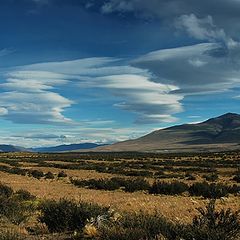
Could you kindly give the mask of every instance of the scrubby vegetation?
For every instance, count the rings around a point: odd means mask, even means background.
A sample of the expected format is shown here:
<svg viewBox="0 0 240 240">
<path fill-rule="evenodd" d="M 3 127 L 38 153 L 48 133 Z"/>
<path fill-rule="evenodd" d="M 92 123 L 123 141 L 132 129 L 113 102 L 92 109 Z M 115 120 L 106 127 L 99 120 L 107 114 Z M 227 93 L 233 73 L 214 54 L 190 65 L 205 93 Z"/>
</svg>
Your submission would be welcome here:
<svg viewBox="0 0 240 240">
<path fill-rule="evenodd" d="M 0 215 L 1 219 L 3 217 L 7 218 L 9 222 L 19 225 L 27 220 L 34 210 L 33 206 L 29 200 L 33 200 L 36 198 L 33 196 L 28 192 L 24 190 L 20 190 L 16 192 L 14 192 L 10 187 L 1 184 L 0 187 Z"/>
<path fill-rule="evenodd" d="M 73 201 L 65 199 L 60 199 L 59 201 L 51 200 L 36 201 L 36 198 L 24 190 L 19 190 L 15 192 L 8 186 L 0 184 L 0 220 L 7 219 L 7 221 L 19 226 L 27 222 L 30 218 L 34 218 L 47 227 L 50 239 L 57 239 L 51 233 L 58 234 L 63 233 L 65 237 L 60 239 L 73 239 L 120 240 L 154 240 L 158 239 L 173 240 L 234 240 L 240 238 L 240 217 L 239 212 L 235 212 L 230 209 L 224 210 L 225 209 L 216 210 L 215 205 L 216 200 L 211 200 L 205 208 L 198 208 L 199 214 L 194 217 L 191 224 L 187 224 L 171 221 L 162 216 L 159 211 L 151 214 L 142 211 L 138 213 L 116 212 L 110 208 L 80 201 Z M 31 231 L 24 235 L 15 229 L 1 228 L 0 233 L 0 239 L 8 240 L 37 239 L 36 234 L 41 234 L 37 228 L 31 227 Z M 165 185 L 164 191 L 170 191 L 172 194 L 172 189 Z"/>
<path fill-rule="evenodd" d="M 189 185 L 179 181 L 167 182 L 159 181 L 155 181 L 152 185 L 146 180 L 142 178 L 132 178 L 128 179 L 122 178 L 118 178 L 114 177 L 109 179 L 95 179 L 83 180 L 75 179 L 71 178 L 71 183 L 79 187 L 86 187 L 91 189 L 106 190 L 112 190 L 121 189 L 127 192 L 146 191 L 151 194 L 177 195 L 186 192 L 193 196 L 201 196 L 207 198 L 215 199 L 227 196 L 229 194 L 240 194 L 240 186 L 235 185 L 227 186 L 227 185 L 203 182 L 199 182 Z"/>
<path fill-rule="evenodd" d="M 81 187 L 87 187 L 92 189 L 107 190 L 114 190 L 122 188 L 124 191 L 128 192 L 132 192 L 142 190 L 149 190 L 150 188 L 150 184 L 145 179 L 141 178 L 132 178 L 128 179 L 113 177 L 115 178 L 107 179 L 99 179 L 97 180 L 93 179 L 87 180 L 80 180 L 71 178 L 71 182 L 75 185 Z"/>
<path fill-rule="evenodd" d="M 84 203 L 75 203 L 61 199 L 60 202 L 48 202 L 41 206 L 42 214 L 40 220 L 45 223 L 51 232 L 62 231 L 75 231 L 75 239 L 84 239 L 115 240 L 139 240 L 144 239 L 149 240 L 160 239 L 175 240 L 179 239 L 192 240 L 226 240 L 237 239 L 240 233 L 239 212 L 232 212 L 230 209 L 217 211 L 215 209 L 215 201 L 211 201 L 205 209 L 198 209 L 200 214 L 194 218 L 192 224 L 187 224 L 175 223 L 168 220 L 159 213 L 149 214 L 143 212 L 137 213 L 118 213 L 110 209 L 103 208 L 98 206 Z"/>
<path fill-rule="evenodd" d="M 31 240 L 44 238 L 51 240 L 79 239 L 106 240 L 110 239 L 163 240 L 231 240 L 240 239 L 239 232 L 239 213 L 235 212 L 240 191 L 239 178 L 240 180 L 240 152 L 231 152 L 227 153 L 156 154 L 150 153 L 66 153 L 58 154 L 12 153 L 0 153 L 0 171 L 4 173 L 3 182 L 11 182 L 15 188 L 20 186 L 18 180 L 23 181 L 22 187 L 28 181 L 38 187 L 32 191 L 41 196 L 42 192 L 51 194 L 51 198 L 58 199 L 65 194 L 69 199 L 53 200 L 46 200 L 38 199 L 27 191 L 23 190 L 14 191 L 8 186 L 0 184 L 0 239 L 27 239 Z M 190 222 L 195 207 L 204 205 L 206 201 L 210 201 L 207 207 L 198 208 L 198 214 Z M 83 198 L 100 204 L 94 204 L 80 200 L 69 201 L 72 196 L 78 198 L 83 193 Z M 187 220 L 174 220 L 178 212 L 186 214 Z M 111 205 L 111 200 L 118 211 L 103 206 Z M 164 209 L 165 205 L 160 201 L 165 201 L 169 208 Z M 145 207 L 148 213 L 139 211 Z M 57 185 L 60 191 L 53 191 Z M 126 198 L 134 201 L 124 202 Z M 214 205 L 217 200 L 217 211 Z M 155 206 L 159 207 L 154 214 Z M 118 203 L 122 206 L 117 209 Z M 227 209 L 229 205 L 233 210 Z M 46 235 L 40 237 L 41 233 Z M 70 194 L 74 191 L 74 196 Z M 186 200 L 186 205 L 182 202 Z"/>
</svg>

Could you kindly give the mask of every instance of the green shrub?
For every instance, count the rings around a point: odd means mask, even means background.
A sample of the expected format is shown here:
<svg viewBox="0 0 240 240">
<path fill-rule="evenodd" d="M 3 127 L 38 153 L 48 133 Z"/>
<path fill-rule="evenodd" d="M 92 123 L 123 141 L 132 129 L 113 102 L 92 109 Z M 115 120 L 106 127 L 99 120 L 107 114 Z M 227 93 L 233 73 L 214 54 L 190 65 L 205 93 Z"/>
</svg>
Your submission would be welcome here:
<svg viewBox="0 0 240 240">
<path fill-rule="evenodd" d="M 179 236 L 182 227 L 175 224 L 171 222 L 166 220 L 162 215 L 158 213 L 154 214 L 149 214 L 141 212 L 139 213 L 127 213 L 123 214 L 119 221 L 110 221 L 100 226 L 100 239 L 103 240 L 129 240 L 152 239 L 160 239 L 156 238 L 160 235 L 166 237 L 163 239 L 177 239 L 177 236 Z"/>
<path fill-rule="evenodd" d="M 6 185 L 4 185 L 0 183 L 0 197 L 7 197 L 7 198 L 11 196 L 13 193 L 13 189 L 10 187 Z"/>
<path fill-rule="evenodd" d="M 41 217 L 40 215 L 39 219 L 41 223 L 45 223 L 48 228 L 50 232 L 57 232 L 72 231 L 82 229 L 85 224 L 87 219 L 91 219 L 92 217 L 96 217 L 99 215 L 105 214 L 107 212 L 108 208 L 101 207 L 95 204 L 86 203 L 82 202 L 76 202 L 64 199 L 60 199 L 58 202 L 53 200 L 48 200 L 42 203 L 40 207 Z"/>
<path fill-rule="evenodd" d="M 58 178 L 63 178 L 67 177 L 67 174 L 63 171 L 62 171 L 58 173 Z"/>
<path fill-rule="evenodd" d="M 20 235 L 19 233 L 12 230 L 11 231 L 9 230 L 0 230 L 0 240 L 23 240 L 27 239 L 25 237 Z"/>
<path fill-rule="evenodd" d="M 194 183 L 189 189 L 189 193 L 192 195 L 198 196 L 202 196 L 205 198 L 210 198 L 214 199 L 224 197 L 228 195 L 228 187 L 224 185 L 220 184 L 216 184 L 212 183 L 213 184 L 208 184 L 207 182 L 204 182 L 200 183 Z"/>
<path fill-rule="evenodd" d="M 239 239 L 240 235 L 240 217 L 239 212 L 234 212 L 229 209 L 225 210 L 216 211 L 215 206 L 215 200 L 211 200 L 207 206 L 206 209 L 198 208 L 200 215 L 195 217 L 191 226 L 187 228 L 184 234 L 183 238 L 187 240 L 193 240 L 191 239 L 200 240 L 232 240 Z"/>
<path fill-rule="evenodd" d="M 196 180 L 196 177 L 190 173 L 186 173 L 185 176 L 186 180 L 188 180 L 192 181 Z"/>
<path fill-rule="evenodd" d="M 218 180 L 218 175 L 215 173 L 213 173 L 209 175 L 203 175 L 203 179 L 204 178 L 208 181 L 214 182 L 214 181 Z"/>
<path fill-rule="evenodd" d="M 29 192 L 25 190 L 21 189 L 15 192 L 15 194 L 16 198 L 20 201 L 31 201 L 36 199 L 36 197 Z"/>
<path fill-rule="evenodd" d="M 46 179 L 54 179 L 54 174 L 53 173 L 49 171 L 49 172 L 46 173 L 45 176 Z"/>
<path fill-rule="evenodd" d="M 1 197 L 0 200 L 0 216 L 4 216 L 11 222 L 18 225 L 26 221 L 31 215 L 33 211 L 33 210 L 32 206 L 26 203 L 14 198 L 9 198 Z"/>
<path fill-rule="evenodd" d="M 130 192 L 132 192 L 142 190 L 148 190 L 150 187 L 150 185 L 145 179 L 141 178 L 126 179 L 122 178 L 114 177 L 115 178 L 107 179 L 101 179 L 95 180 L 97 179 L 83 180 L 71 179 L 71 182 L 75 185 L 80 187 L 84 187 L 85 186 L 92 189 L 107 190 L 114 190 L 118 189 L 122 187 L 125 191 Z"/>
<path fill-rule="evenodd" d="M 135 178 L 137 179 L 129 179 L 125 180 L 125 181 L 122 185 L 124 186 L 124 190 L 127 192 L 133 192 L 143 190 L 149 190 L 151 186 L 150 186 L 149 182 L 144 179 L 140 178 Z"/>
<path fill-rule="evenodd" d="M 235 182 L 240 183 L 240 173 L 238 174 L 237 174 L 233 177 L 233 181 L 237 181 Z"/>
<path fill-rule="evenodd" d="M 44 173 L 41 171 L 37 170 L 33 170 L 29 172 L 32 177 L 39 179 L 43 177 L 44 177 Z"/>
<path fill-rule="evenodd" d="M 188 190 L 188 185 L 182 182 L 175 181 L 171 183 L 165 182 L 155 181 L 149 191 L 150 194 L 160 194 L 173 195 L 180 194 Z"/>
</svg>

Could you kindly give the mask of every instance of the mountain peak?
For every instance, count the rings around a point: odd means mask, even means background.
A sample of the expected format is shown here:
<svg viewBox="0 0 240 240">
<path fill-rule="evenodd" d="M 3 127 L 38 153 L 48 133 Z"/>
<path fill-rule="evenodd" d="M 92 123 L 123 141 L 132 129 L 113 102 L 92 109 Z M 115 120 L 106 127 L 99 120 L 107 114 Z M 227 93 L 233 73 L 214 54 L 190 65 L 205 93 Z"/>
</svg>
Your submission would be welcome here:
<svg viewBox="0 0 240 240">
<path fill-rule="evenodd" d="M 240 115 L 236 113 L 232 113 L 231 112 L 224 114 L 216 118 L 233 118 L 237 117 L 240 118 Z"/>
<path fill-rule="evenodd" d="M 240 149 L 240 115 L 238 114 L 229 112 L 223 115 L 213 118 L 207 120 L 203 122 L 194 124 L 186 124 L 180 125 L 158 130 L 148 134 L 140 138 L 133 140 L 117 143 L 110 146 L 104 147 L 100 149 L 108 151 L 148 151 L 173 152 L 180 151 L 178 152 L 191 151 L 214 151 L 233 150 Z"/>
<path fill-rule="evenodd" d="M 228 127 L 232 128 L 233 127 L 240 126 L 240 115 L 235 113 L 226 113 L 226 114 L 213 118 L 210 119 L 204 122 L 203 123 L 203 124 L 207 123 L 209 124 L 220 125 L 224 128 L 228 128 Z"/>
</svg>

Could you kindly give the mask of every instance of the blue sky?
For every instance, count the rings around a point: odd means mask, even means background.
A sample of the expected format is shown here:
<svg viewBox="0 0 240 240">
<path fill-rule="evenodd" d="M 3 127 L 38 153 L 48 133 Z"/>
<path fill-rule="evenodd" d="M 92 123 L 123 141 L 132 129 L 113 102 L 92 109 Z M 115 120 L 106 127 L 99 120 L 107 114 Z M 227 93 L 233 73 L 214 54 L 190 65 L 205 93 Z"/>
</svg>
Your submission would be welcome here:
<svg viewBox="0 0 240 240">
<path fill-rule="evenodd" d="M 228 112 L 240 113 L 239 105 L 240 97 L 240 24 L 240 0 L 205 0 L 199 1 L 185 0 L 44 0 L 1 0 L 0 8 L 0 144 L 21 145 L 27 147 L 87 142 L 110 143 L 140 136 L 154 130 L 177 124 L 197 122 Z"/>
</svg>

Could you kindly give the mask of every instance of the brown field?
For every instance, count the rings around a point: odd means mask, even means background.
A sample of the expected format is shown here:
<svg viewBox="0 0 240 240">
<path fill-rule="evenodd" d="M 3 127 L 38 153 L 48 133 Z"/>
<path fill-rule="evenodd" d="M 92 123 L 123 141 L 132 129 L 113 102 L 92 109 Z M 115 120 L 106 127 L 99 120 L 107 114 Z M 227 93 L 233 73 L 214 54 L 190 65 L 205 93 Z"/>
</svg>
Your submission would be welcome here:
<svg viewBox="0 0 240 240">
<path fill-rule="evenodd" d="M 208 173 L 203 172 L 207 169 L 216 171 L 219 177 L 215 182 L 227 184 L 234 184 L 231 179 L 239 166 L 239 161 L 240 157 L 238 153 L 233 153 L 202 155 L 159 155 L 122 155 L 115 154 L 109 157 L 107 154 L 100 155 L 78 154 L 45 154 L 23 153 L 10 153 L 6 154 L 2 153 L 0 164 L 25 169 L 38 170 L 44 173 L 51 172 L 55 175 L 55 179 L 37 179 L 33 177 L 7 173 L 3 171 L 0 172 L 0 182 L 9 185 L 15 190 L 24 189 L 30 192 L 40 198 L 53 199 L 67 198 L 72 199 L 80 199 L 84 201 L 91 202 L 110 207 L 119 211 L 141 211 L 152 212 L 156 211 L 160 212 L 166 217 L 175 221 L 190 222 L 196 214 L 196 208 L 202 207 L 206 204 L 207 200 L 202 197 L 198 197 L 190 196 L 186 193 L 172 196 L 168 195 L 154 195 L 141 191 L 130 193 L 120 190 L 110 191 L 89 189 L 85 187 L 80 188 L 71 184 L 69 177 L 71 177 L 83 180 L 109 178 L 119 176 L 126 178 L 131 178 L 135 176 L 127 176 L 129 171 L 134 170 L 136 172 L 144 170 L 149 171 L 150 175 L 142 177 L 146 179 L 151 183 L 155 181 L 158 177 L 153 174 L 161 168 L 168 177 L 158 179 L 169 182 L 177 180 L 190 184 L 196 182 L 203 181 L 203 175 Z M 240 203 L 239 195 L 232 195 L 217 201 L 217 208 L 230 208 L 234 210 L 239 209 Z M 196 180 L 186 180 L 185 176 L 186 172 L 193 174 Z M 57 178 L 56 176 L 62 169 L 68 176 L 64 178 Z M 77 166 L 84 166 L 77 169 L 65 169 L 65 166 Z M 108 170 L 112 165 L 117 169 L 112 173 Z M 106 166 L 105 170 L 99 171 L 98 166 L 102 167 Z M 205 164 L 203 167 L 198 167 L 199 161 Z M 192 172 L 191 168 L 198 168 L 196 171 Z M 172 160 L 171 165 L 165 163 Z M 177 173 L 180 176 L 173 176 Z M 121 169 L 118 174 L 118 168 Z M 192 163 L 191 167 L 188 163 Z M 224 161 L 219 163 L 218 161 Z"/>
</svg>

